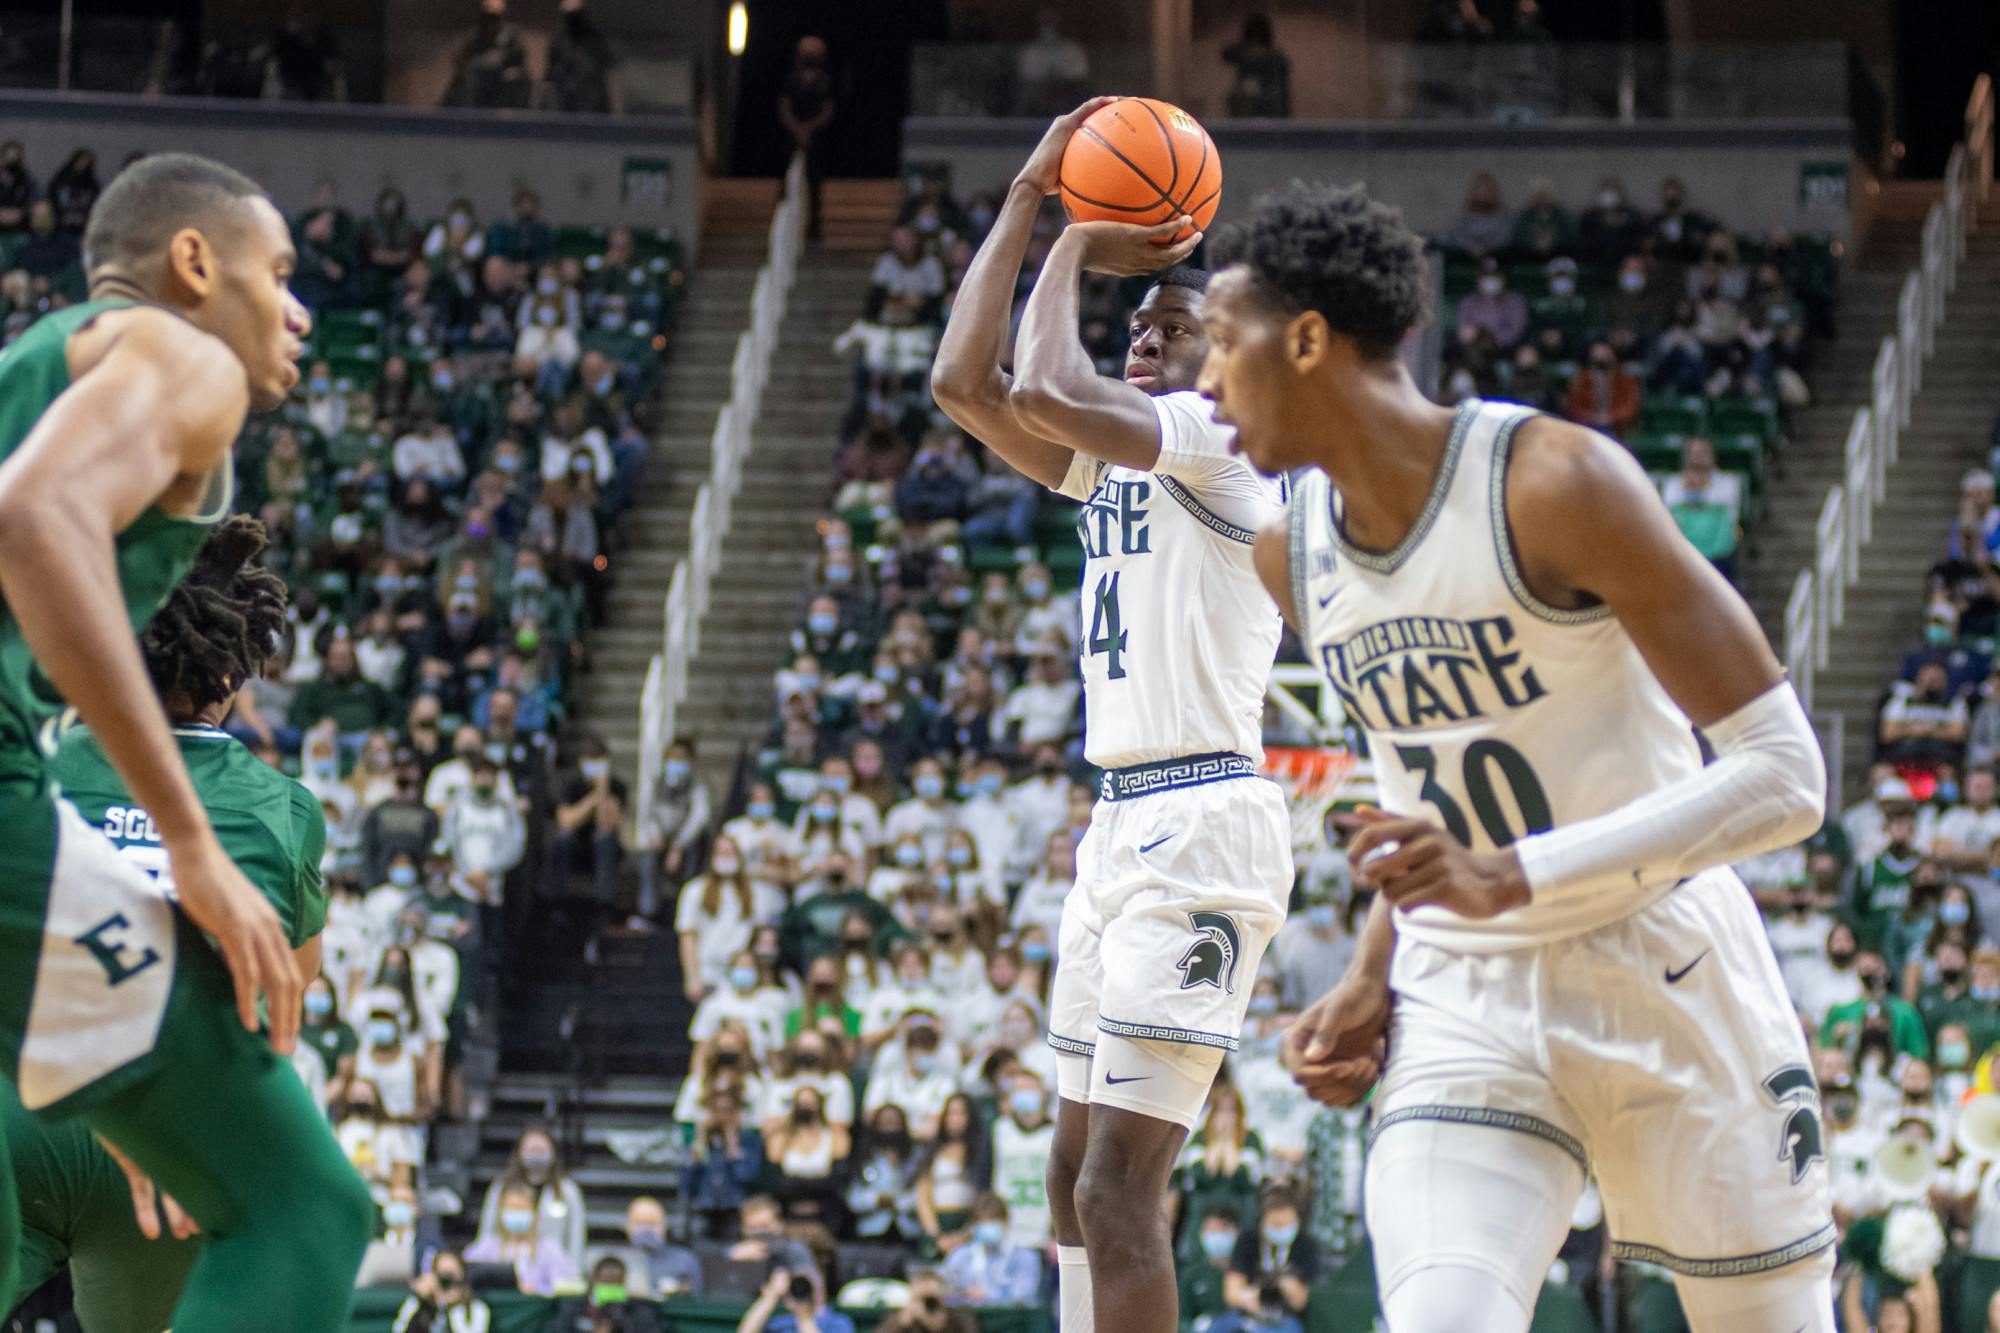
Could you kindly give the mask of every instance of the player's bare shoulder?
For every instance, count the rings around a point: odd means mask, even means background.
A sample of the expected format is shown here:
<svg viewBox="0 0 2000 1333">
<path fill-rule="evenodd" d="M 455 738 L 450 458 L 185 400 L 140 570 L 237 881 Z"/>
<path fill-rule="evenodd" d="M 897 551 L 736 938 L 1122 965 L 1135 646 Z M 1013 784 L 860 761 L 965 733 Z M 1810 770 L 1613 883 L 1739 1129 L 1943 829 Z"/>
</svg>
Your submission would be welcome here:
<svg viewBox="0 0 2000 1333">
<path fill-rule="evenodd" d="M 1591 599 L 1576 590 L 1598 586 L 1592 574 L 1642 536 L 1672 522 L 1651 481 L 1631 453 L 1615 441 L 1587 427 L 1545 414 L 1525 419 L 1515 431 L 1505 461 L 1504 496 L 1508 533 L 1524 576 L 1534 593 L 1555 605 L 1580 604 Z"/>
<path fill-rule="evenodd" d="M 100 376 L 113 378 L 122 392 L 150 399 L 188 448 L 184 467 L 191 472 L 206 472 L 233 443 L 250 406 L 250 392 L 246 368 L 225 342 L 175 314 L 157 307 L 141 305 L 104 312 L 71 335 L 66 351 L 73 386 L 85 384 Z"/>
</svg>

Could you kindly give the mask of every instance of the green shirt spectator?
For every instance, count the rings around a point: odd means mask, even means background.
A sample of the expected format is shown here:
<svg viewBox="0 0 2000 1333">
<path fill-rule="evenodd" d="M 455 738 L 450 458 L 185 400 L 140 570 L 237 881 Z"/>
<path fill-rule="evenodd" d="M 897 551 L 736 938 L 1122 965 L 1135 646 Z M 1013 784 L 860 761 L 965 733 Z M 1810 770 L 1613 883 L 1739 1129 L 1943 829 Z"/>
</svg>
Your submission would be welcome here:
<svg viewBox="0 0 2000 1333">
<path fill-rule="evenodd" d="M 1823 1045 L 1837 1046 L 1852 1053 L 1869 1040 L 1870 1033 L 1879 1032 L 1886 1036 L 1891 1056 L 1883 1062 L 1886 1069 L 1895 1056 L 1904 1054 L 1927 1060 L 1930 1056 L 1930 1043 L 1922 1017 L 1914 1006 L 1887 991 L 1888 966 L 1879 953 L 1864 950 L 1856 960 L 1855 969 L 1864 986 L 1864 997 L 1829 1009 L 1819 1037 Z"/>
<path fill-rule="evenodd" d="M 1226 1276 L 1231 1256 L 1237 1243 L 1238 1229 L 1234 1217 L 1217 1211 L 1204 1218 L 1198 1232 L 1198 1246 L 1196 1254 L 1178 1264 L 1178 1280 L 1180 1323 L 1183 1333 L 1188 1333 L 1198 1321 L 1223 1315 L 1229 1308 L 1225 1296 Z"/>
<path fill-rule="evenodd" d="M 1915 832 L 1915 818 L 1902 814 L 1888 822 L 1889 845 L 1878 855 L 1860 868 L 1846 915 L 1863 950 L 1881 950 L 1890 927 L 1903 914 L 1909 902 L 1912 882 L 1924 858 L 1911 843 Z"/>
<path fill-rule="evenodd" d="M 384 689 L 359 674 L 351 639 L 337 635 L 327 645 L 321 677 L 301 685 L 291 704 L 291 717 L 301 727 L 309 727 L 330 716 L 343 734 L 357 734 L 388 725 L 395 721 L 396 705 Z"/>
</svg>

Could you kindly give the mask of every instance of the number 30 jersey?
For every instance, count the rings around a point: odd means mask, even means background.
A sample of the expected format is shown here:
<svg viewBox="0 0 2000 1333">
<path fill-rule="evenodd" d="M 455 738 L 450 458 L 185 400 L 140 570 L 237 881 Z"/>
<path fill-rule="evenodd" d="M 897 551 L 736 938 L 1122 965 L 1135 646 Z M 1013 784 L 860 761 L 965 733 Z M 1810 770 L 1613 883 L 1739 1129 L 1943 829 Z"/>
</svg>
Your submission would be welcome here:
<svg viewBox="0 0 2000 1333">
<path fill-rule="evenodd" d="M 1518 405 L 1468 400 L 1459 410 L 1427 504 L 1400 545 L 1383 554 L 1347 543 L 1338 520 L 1339 497 L 1323 472 L 1304 473 L 1292 496 L 1288 553 L 1296 612 L 1309 653 L 1367 737 L 1382 807 L 1393 814 L 1436 821 L 1469 848 L 1492 851 L 1526 835 L 1603 814 L 1696 771 L 1702 763 L 1691 725 L 1654 676 L 1608 608 L 1561 609 L 1536 599 L 1519 574 L 1505 512 L 1507 464 L 1515 431 L 1536 413 Z M 1472 920 L 1433 905 L 1398 914 L 1399 933 L 1461 953 L 1510 949 L 1591 930 L 1640 910 L 1670 890 L 1673 882 L 1637 884 L 1627 877 L 1554 905 L 1532 903 L 1489 920 Z"/>
<path fill-rule="evenodd" d="M 1087 759 L 1099 768 L 1120 768 L 1183 756 L 1228 751 L 1262 762 L 1261 723 L 1264 695 L 1283 624 L 1255 572 L 1251 544 L 1257 531 L 1282 517 L 1283 480 L 1264 477 L 1229 449 L 1234 431 L 1214 422 L 1211 404 L 1190 390 L 1153 397 L 1162 443 L 1152 471 L 1110 465 L 1079 452 L 1058 492 L 1085 503 L 1077 519 L 1086 560 L 1081 591 L 1081 672 L 1085 687 Z"/>
</svg>

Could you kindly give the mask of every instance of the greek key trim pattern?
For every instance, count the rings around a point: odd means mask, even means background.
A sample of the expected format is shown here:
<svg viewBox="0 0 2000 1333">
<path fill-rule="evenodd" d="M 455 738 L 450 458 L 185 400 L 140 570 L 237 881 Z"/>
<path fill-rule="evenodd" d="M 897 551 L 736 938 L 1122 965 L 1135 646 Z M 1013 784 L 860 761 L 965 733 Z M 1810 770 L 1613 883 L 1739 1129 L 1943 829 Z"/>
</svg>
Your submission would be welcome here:
<svg viewBox="0 0 2000 1333">
<path fill-rule="evenodd" d="M 1106 771 L 1101 775 L 1100 794 L 1103 799 L 1115 801 L 1133 799 L 1166 791 L 1257 775 L 1257 765 L 1246 756 L 1229 752 L 1213 752 Z"/>
<path fill-rule="evenodd" d="M 1060 1053 L 1090 1058 L 1094 1056 L 1095 1044 L 1065 1037 L 1050 1031 L 1046 1037 L 1047 1045 Z"/>
<path fill-rule="evenodd" d="M 1486 1126 L 1531 1135 L 1557 1146 L 1574 1159 L 1582 1170 L 1589 1171 L 1586 1151 L 1579 1140 L 1554 1124 L 1524 1113 L 1492 1108 L 1429 1104 L 1402 1108 L 1379 1118 L 1370 1134 L 1370 1146 L 1390 1126 L 1405 1121 L 1432 1121 Z"/>
<path fill-rule="evenodd" d="M 1214 1048 L 1234 1052 L 1239 1048 L 1238 1038 L 1194 1030 L 1150 1024 L 1129 1023 L 1100 1016 L 1098 1023 L 1100 1031 L 1130 1039 L 1163 1041 Z"/>
<path fill-rule="evenodd" d="M 1651 1245 L 1614 1241 L 1611 1247 L 1613 1258 L 1651 1264 L 1681 1275 L 1697 1278 L 1717 1278 L 1760 1274 L 1792 1264 L 1834 1244 L 1837 1238 L 1837 1227 L 1829 1222 L 1819 1230 L 1780 1248 L 1754 1254 L 1712 1259 L 1690 1259 Z"/>
<path fill-rule="evenodd" d="M 1159 476 L 1158 480 L 1163 490 L 1177 501 L 1199 521 L 1227 539 L 1247 545 L 1254 543 L 1255 534 L 1228 521 L 1209 509 L 1171 477 Z"/>
</svg>

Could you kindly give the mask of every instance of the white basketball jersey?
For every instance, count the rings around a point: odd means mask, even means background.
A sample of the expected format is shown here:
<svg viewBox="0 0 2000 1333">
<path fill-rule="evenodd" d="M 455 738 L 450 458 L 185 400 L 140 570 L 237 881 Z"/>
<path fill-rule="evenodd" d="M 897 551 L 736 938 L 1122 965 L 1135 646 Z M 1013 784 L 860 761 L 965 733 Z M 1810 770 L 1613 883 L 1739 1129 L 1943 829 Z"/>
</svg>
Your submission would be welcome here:
<svg viewBox="0 0 2000 1333">
<path fill-rule="evenodd" d="M 1566 611 L 1536 599 L 1519 575 L 1505 516 L 1505 474 L 1514 431 L 1535 413 L 1519 405 L 1471 400 L 1461 406 L 1426 507 L 1403 541 L 1387 554 L 1360 550 L 1343 539 L 1330 478 L 1315 470 L 1296 483 L 1292 501 L 1289 556 L 1295 604 L 1309 651 L 1366 734 L 1384 810 L 1438 821 L 1468 847 L 1490 851 L 1525 835 L 1603 814 L 1696 771 L 1702 763 L 1690 723 L 1652 674 L 1621 625 L 1604 606 Z M 1471 920 L 1434 905 L 1398 914 L 1398 931 L 1428 943 L 1459 951 L 1493 951 L 1560 938 L 1615 921 L 1651 903 L 1673 884 L 1635 884 L 1627 877 L 1552 906 L 1531 904 L 1488 920 Z"/>
<path fill-rule="evenodd" d="M 1263 698 L 1283 625 L 1251 562 L 1254 533 L 1282 516 L 1284 481 L 1263 476 L 1229 449 L 1234 431 L 1214 423 L 1211 403 L 1188 390 L 1153 397 L 1161 432 L 1160 456 L 1151 472 L 1111 465 L 1078 452 L 1058 493 L 1085 502 L 1077 523 L 1087 558 L 1081 591 L 1081 666 L 1086 702 L 1086 758 L 1099 768 L 1120 768 L 1188 755 L 1228 751 L 1260 761 Z"/>
</svg>

